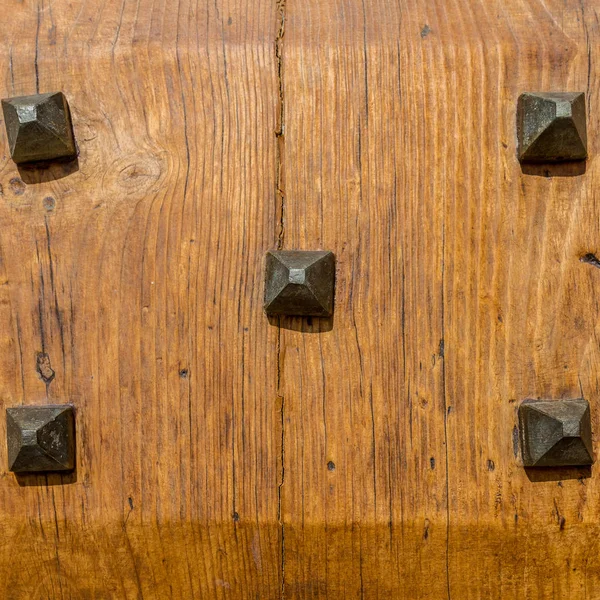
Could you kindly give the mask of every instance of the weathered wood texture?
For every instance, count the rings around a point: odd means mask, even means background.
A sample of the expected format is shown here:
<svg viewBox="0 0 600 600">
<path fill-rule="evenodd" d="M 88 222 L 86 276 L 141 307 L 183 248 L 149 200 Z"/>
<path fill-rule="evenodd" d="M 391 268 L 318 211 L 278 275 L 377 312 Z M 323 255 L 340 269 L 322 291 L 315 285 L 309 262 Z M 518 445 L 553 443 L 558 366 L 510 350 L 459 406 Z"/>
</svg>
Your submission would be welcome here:
<svg viewBox="0 0 600 600">
<path fill-rule="evenodd" d="M 600 533 L 597 468 L 540 474 L 523 471 L 514 444 L 516 409 L 522 398 L 587 397 L 595 431 L 600 432 L 599 271 L 581 256 L 600 253 L 600 209 L 593 193 L 597 169 L 599 10 L 592 0 L 276 0 L 252 2 L 178 0 L 5 0 L 0 59 L 2 97 L 62 89 L 70 100 L 80 152 L 79 162 L 39 172 L 14 167 L 3 134 L 0 179 L 0 406 L 70 401 L 77 407 L 78 467 L 74 477 L 0 475 L 0 598 L 207 598 L 600 599 Z M 587 92 L 590 158 L 585 168 L 521 169 L 516 159 L 515 116 L 517 95 L 525 89 Z M 338 258 L 336 312 L 332 320 L 268 319 L 262 313 L 263 253 L 276 248 L 332 249 Z M 4 420 L 0 418 L 0 461 L 6 463 Z"/>
<path fill-rule="evenodd" d="M 62 89 L 70 100 L 80 152 L 78 170 L 61 179 L 65 169 L 56 168 L 43 175 L 14 169 L 3 145 L 0 249 L 2 253 L 0 382 L 3 405 L 71 400 L 78 409 L 78 465 L 76 479 L 65 486 L 63 477 L 28 477 L 19 482 L 7 472 L 0 482 L 0 597 L 9 598 L 166 598 L 277 597 L 281 588 L 279 536 L 277 513 L 280 450 L 279 415 L 276 399 L 277 332 L 266 326 L 261 314 L 262 254 L 275 243 L 275 144 L 277 81 L 273 43 L 277 14 L 275 7 L 263 2 L 216 4 L 97 0 L 74 2 L 6 2 L 2 8 L 12 16 L 1 28 L 3 96 Z M 45 385 L 35 369 L 39 353 L 47 354 L 55 377 Z"/>
</svg>

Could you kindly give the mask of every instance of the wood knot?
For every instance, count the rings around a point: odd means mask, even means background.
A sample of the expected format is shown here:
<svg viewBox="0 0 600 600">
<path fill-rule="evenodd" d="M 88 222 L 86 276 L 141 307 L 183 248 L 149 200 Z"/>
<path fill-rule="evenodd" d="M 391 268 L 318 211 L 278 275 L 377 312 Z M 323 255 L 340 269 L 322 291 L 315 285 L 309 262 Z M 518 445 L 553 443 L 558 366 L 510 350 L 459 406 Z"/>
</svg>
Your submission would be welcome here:
<svg viewBox="0 0 600 600">
<path fill-rule="evenodd" d="M 119 190 L 127 196 L 141 197 L 147 194 L 150 189 L 154 187 L 161 178 L 165 170 L 163 162 L 159 155 L 152 155 L 140 152 L 123 158 L 118 160 L 109 167 L 104 176 L 103 185 L 105 189 L 115 188 Z"/>
</svg>

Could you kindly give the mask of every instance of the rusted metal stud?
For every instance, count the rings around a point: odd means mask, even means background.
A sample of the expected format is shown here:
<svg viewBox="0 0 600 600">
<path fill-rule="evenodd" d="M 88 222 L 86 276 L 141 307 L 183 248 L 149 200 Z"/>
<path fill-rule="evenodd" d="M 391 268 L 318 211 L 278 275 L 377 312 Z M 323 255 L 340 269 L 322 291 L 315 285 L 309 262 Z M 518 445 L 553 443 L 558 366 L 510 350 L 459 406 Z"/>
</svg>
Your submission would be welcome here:
<svg viewBox="0 0 600 600">
<path fill-rule="evenodd" d="M 8 453 L 9 470 L 15 472 L 69 471 L 75 467 L 75 424 L 73 407 L 69 405 L 46 405 L 44 406 L 19 406 L 6 409 Z"/>
<path fill-rule="evenodd" d="M 56 92 L 29 96 L 17 97 L 2 100 L 2 106 L 11 156 L 16 164 L 71 158 L 76 156 L 76 148 L 69 107 L 63 92 Z"/>
<path fill-rule="evenodd" d="M 517 111 L 517 130 L 519 146 L 518 152 L 519 160 L 524 163 L 547 163 L 582 160 L 587 157 L 587 143 L 585 93 L 524 93 L 519 97 Z"/>
<path fill-rule="evenodd" d="M 268 251 L 266 257 L 265 310 L 268 315 L 286 315 L 328 317 L 332 315 L 333 309 L 335 274 L 335 257 L 333 253 L 328 251 Z"/>
<path fill-rule="evenodd" d="M 551 401 L 525 400 L 519 408 L 519 423 L 523 462 L 526 467 L 550 467 L 591 465 L 593 461 L 590 412 L 589 405 L 585 399 Z"/>
</svg>

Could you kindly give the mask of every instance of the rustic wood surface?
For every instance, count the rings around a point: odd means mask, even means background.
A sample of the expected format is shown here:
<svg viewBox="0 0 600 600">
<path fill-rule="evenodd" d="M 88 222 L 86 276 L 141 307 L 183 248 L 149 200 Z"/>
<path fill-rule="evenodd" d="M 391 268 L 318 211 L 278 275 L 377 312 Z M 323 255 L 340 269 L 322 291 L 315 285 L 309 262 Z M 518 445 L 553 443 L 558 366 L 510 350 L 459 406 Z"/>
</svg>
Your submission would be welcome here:
<svg viewBox="0 0 600 600">
<path fill-rule="evenodd" d="M 0 59 L 1 97 L 63 90 L 70 101 L 80 153 L 78 161 L 41 170 L 18 169 L 10 159 L 2 124 L 0 178 L 0 406 L 72 401 L 77 410 L 77 470 L 73 475 L 15 476 L 6 470 L 5 422 L 0 420 L 0 597 L 8 599 L 320 598 L 469 599 L 600 599 L 600 517 L 598 468 L 527 472 L 520 466 L 515 432 L 517 404 L 525 398 L 588 398 L 597 440 L 600 429 L 600 272 L 590 255 L 600 256 L 600 206 L 596 200 L 600 9 L 593 0 L 211 0 L 4 0 Z M 517 95 L 526 90 L 586 91 L 590 158 L 585 166 L 522 169 L 516 160 L 515 117 Z M 337 254 L 336 311 L 333 319 L 266 318 L 262 312 L 264 251 L 275 248 L 330 249 Z"/>
</svg>

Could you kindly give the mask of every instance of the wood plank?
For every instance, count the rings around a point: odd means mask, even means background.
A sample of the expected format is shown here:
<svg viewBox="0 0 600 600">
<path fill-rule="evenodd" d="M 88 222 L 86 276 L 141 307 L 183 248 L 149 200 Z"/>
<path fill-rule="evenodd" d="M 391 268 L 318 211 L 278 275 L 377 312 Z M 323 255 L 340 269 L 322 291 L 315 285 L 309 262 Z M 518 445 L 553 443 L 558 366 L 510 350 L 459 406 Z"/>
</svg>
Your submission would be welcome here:
<svg viewBox="0 0 600 600">
<path fill-rule="evenodd" d="M 284 247 L 325 247 L 339 254 L 336 312 L 333 324 L 288 322 L 283 333 L 280 357 L 285 412 L 284 547 L 284 588 L 288 597 L 501 598 L 588 598 L 598 586 L 596 485 L 584 469 L 546 475 L 546 481 L 522 469 L 513 445 L 517 403 L 528 397 L 588 397 L 597 429 L 597 270 L 578 260 L 589 251 L 598 254 L 598 210 L 593 194 L 597 91 L 594 63 L 598 16 L 592 2 L 460 2 L 407 0 L 400 2 L 344 2 L 288 4 L 284 56 L 285 108 Z M 519 92 L 540 89 L 588 92 L 591 157 L 585 175 L 574 168 L 523 171 L 516 160 L 515 111 Z"/>
<path fill-rule="evenodd" d="M 454 598 L 590 598 L 598 586 L 597 469 L 585 469 L 527 474 L 519 464 L 518 450 L 511 441 L 511 430 L 516 434 L 518 404 L 525 398 L 573 398 L 583 395 L 590 401 L 595 429 L 599 429 L 596 368 L 598 307 L 593 295 L 598 273 L 578 259 L 598 245 L 597 211 L 592 191 L 596 174 L 597 86 L 594 74 L 594 39 L 599 35 L 595 3 L 563 2 L 516 2 L 508 5 L 446 6 L 454 17 L 449 25 L 440 6 L 436 28 L 451 38 L 465 37 L 472 41 L 464 46 L 443 44 L 447 72 L 458 74 L 443 79 L 445 107 L 458 106 L 450 125 L 456 143 L 439 155 L 440 167 L 454 174 L 444 190 L 446 244 L 444 281 L 447 395 L 453 410 L 448 419 L 450 467 L 450 588 Z M 546 170 L 522 169 L 516 160 L 515 121 L 516 101 L 521 91 L 542 89 L 586 91 L 588 100 L 590 155 L 586 172 L 560 167 Z"/>
<path fill-rule="evenodd" d="M 272 3 L 128 1 L 26 2 L 11 0 L 2 7 L 12 15 L 0 34 L 3 97 L 62 89 L 70 100 L 80 152 L 78 171 L 19 172 L 3 150 L 1 168 L 2 333 L 0 340 L 2 406 L 72 401 L 77 408 L 78 466 L 76 477 L 21 477 L 3 471 L 0 481 L 0 595 L 4 598 L 277 598 L 280 590 L 280 555 L 277 517 L 280 441 L 276 393 L 276 335 L 261 317 L 262 255 L 275 239 L 276 105 L 277 89 L 274 46 L 278 18 Z M 36 368 L 39 353 L 46 354 L 55 376 L 45 384 Z"/>
</svg>

